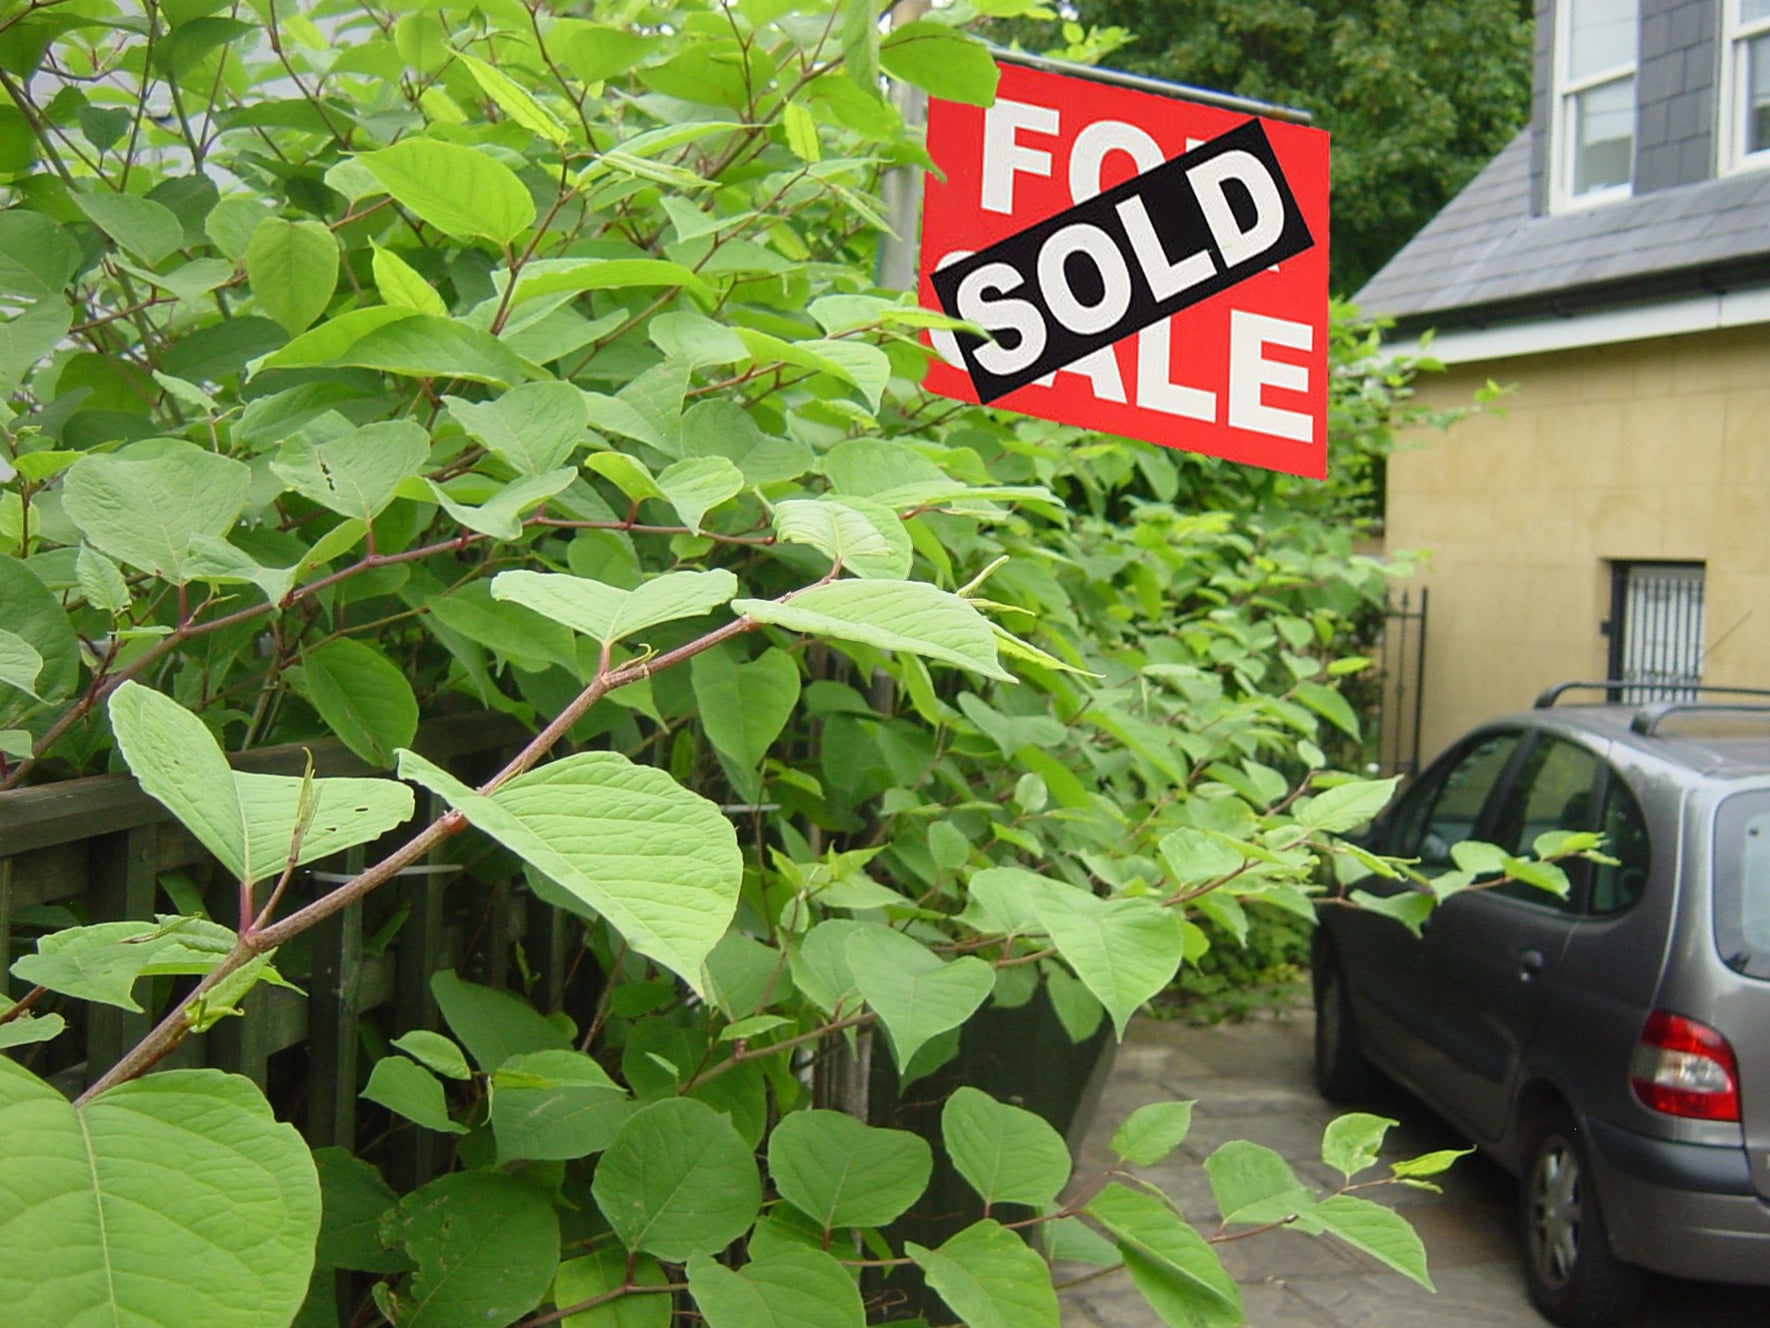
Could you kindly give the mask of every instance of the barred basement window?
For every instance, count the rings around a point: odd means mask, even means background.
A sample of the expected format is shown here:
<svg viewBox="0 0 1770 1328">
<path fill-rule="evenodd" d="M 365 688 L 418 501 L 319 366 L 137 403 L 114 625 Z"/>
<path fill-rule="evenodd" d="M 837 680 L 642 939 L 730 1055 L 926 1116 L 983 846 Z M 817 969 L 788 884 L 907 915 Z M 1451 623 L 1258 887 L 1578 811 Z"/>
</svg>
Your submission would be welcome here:
<svg viewBox="0 0 1770 1328">
<path fill-rule="evenodd" d="M 1700 563 L 1618 562 L 1613 565 L 1612 609 L 1608 629 L 1610 640 L 1609 677 L 1629 683 L 1615 699 L 1627 704 L 1697 699 L 1694 688 L 1702 682 L 1705 566 Z"/>
</svg>

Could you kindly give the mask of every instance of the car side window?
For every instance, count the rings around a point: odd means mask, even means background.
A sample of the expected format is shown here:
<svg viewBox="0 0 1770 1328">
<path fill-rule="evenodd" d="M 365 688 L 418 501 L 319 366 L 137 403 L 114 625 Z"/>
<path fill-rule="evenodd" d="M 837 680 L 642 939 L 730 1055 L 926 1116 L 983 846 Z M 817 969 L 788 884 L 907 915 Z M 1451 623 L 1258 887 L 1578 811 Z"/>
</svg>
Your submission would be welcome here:
<svg viewBox="0 0 1770 1328">
<path fill-rule="evenodd" d="M 1593 831 L 1593 789 L 1600 766 L 1599 758 L 1579 745 L 1546 735 L 1540 736 L 1528 754 L 1491 831 L 1493 842 L 1514 856 L 1533 856 L 1536 838 L 1549 831 Z M 1556 906 L 1569 911 L 1577 907 L 1589 864 L 1573 860 L 1563 864 L 1572 888 L 1564 900 L 1520 880 L 1495 887 L 1498 893 L 1534 904 Z"/>
<path fill-rule="evenodd" d="M 1420 870 L 1433 873 L 1452 869 L 1450 849 L 1455 843 L 1472 838 L 1480 813 L 1519 741 L 1518 733 L 1503 733 L 1488 736 L 1471 747 L 1431 784 L 1421 787 L 1399 817 L 1389 851 L 1397 856 L 1418 858 Z"/>
<path fill-rule="evenodd" d="M 1616 860 L 1615 865 L 1594 864 L 1592 870 L 1589 912 L 1598 915 L 1620 913 L 1633 905 L 1644 892 L 1650 861 L 1650 846 L 1645 820 L 1639 802 L 1613 770 L 1607 783 L 1602 817 L 1599 828 L 1604 837 L 1601 853 Z"/>
</svg>

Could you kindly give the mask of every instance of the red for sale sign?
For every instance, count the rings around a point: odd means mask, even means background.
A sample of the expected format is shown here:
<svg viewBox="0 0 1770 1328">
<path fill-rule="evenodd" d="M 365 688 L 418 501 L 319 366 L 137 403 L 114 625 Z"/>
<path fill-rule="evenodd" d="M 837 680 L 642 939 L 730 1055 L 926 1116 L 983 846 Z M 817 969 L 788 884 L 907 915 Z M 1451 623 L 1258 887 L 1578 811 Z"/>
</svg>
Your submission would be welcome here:
<svg viewBox="0 0 1770 1328">
<path fill-rule="evenodd" d="M 995 103 L 988 109 L 940 101 L 929 103 L 928 149 L 946 179 L 929 175 L 925 184 L 920 275 L 920 302 L 982 327 L 991 335 L 932 334 L 938 354 L 923 385 L 942 396 L 993 404 L 1047 419 L 1313 478 L 1326 474 L 1328 136 L 1319 130 L 1134 89 L 1005 63 Z"/>
</svg>

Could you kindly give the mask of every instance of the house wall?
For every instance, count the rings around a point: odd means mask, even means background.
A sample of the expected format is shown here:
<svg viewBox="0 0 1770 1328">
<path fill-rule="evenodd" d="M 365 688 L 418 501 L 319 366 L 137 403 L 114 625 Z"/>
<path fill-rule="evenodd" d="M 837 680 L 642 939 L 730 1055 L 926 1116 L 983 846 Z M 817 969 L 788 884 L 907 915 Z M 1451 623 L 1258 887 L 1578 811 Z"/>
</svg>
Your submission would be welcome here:
<svg viewBox="0 0 1770 1328">
<path fill-rule="evenodd" d="M 1431 589 L 1421 744 L 1427 760 L 1475 722 L 1528 705 L 1540 689 L 1559 680 L 1603 678 L 1609 649 L 1601 627 L 1610 610 L 1611 560 L 1699 561 L 1706 564 L 1704 682 L 1770 687 L 1770 327 L 1759 326 L 1454 367 L 1422 383 L 1421 401 L 1438 408 L 1467 403 L 1486 380 L 1515 386 L 1502 409 L 1417 438 L 1389 460 L 1387 551 L 1431 550 L 1431 563 L 1409 583 Z"/>
</svg>

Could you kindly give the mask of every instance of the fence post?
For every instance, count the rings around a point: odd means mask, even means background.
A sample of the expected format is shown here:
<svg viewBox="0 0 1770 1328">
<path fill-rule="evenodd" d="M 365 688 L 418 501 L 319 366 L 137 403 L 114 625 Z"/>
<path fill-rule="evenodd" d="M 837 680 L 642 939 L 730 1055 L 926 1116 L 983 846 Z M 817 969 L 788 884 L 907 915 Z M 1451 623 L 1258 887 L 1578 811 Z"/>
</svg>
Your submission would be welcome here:
<svg viewBox="0 0 1770 1328">
<path fill-rule="evenodd" d="M 113 921 L 152 918 L 157 886 L 157 826 L 151 823 L 92 840 L 89 863 L 94 920 Z M 133 1013 L 113 1006 L 94 1004 L 89 1007 L 86 1066 L 87 1083 L 91 1083 L 120 1059 L 123 1053 L 151 1029 L 151 1013 Z"/>
<path fill-rule="evenodd" d="M 308 1034 L 309 1091 L 306 1136 L 311 1147 L 335 1146 L 353 1148 L 356 1130 L 358 1023 L 361 1007 L 363 904 L 358 899 L 318 925 L 313 932 L 313 957 L 310 975 Z M 346 854 L 345 879 L 362 871 L 366 853 L 359 846 Z M 314 878 L 328 885 L 327 874 L 316 874 Z"/>
</svg>

